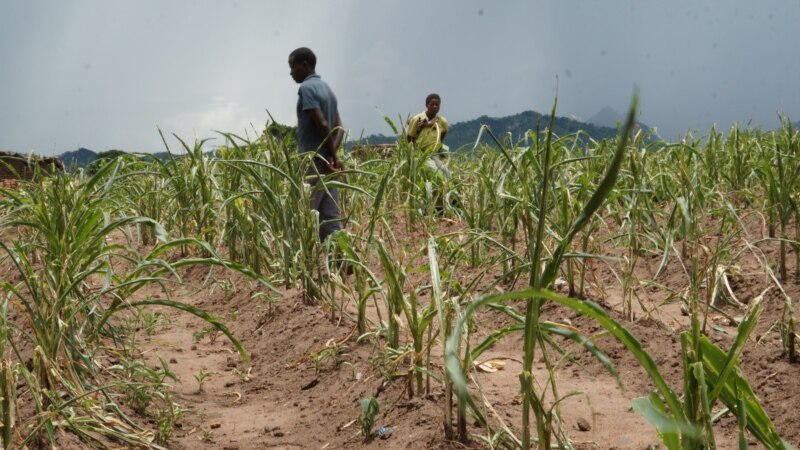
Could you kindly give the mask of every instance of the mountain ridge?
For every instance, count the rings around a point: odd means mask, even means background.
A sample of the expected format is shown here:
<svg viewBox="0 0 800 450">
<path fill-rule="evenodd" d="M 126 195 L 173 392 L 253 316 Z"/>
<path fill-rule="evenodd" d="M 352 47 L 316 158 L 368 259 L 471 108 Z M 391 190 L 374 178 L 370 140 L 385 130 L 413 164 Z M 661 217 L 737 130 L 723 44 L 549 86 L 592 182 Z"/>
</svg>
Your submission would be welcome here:
<svg viewBox="0 0 800 450">
<path fill-rule="evenodd" d="M 486 126 L 497 139 L 512 145 L 525 140 L 529 131 L 543 133 L 550 122 L 550 115 L 544 115 L 535 111 L 529 110 L 509 116 L 493 117 L 483 115 L 475 119 L 454 123 L 449 126 L 445 141 L 452 151 L 467 150 L 479 143 L 491 146 L 496 146 L 494 140 L 486 133 L 481 132 L 482 127 Z M 582 131 L 590 138 L 597 140 L 616 137 L 617 133 L 617 128 L 600 126 L 565 117 L 555 116 L 554 120 L 553 133 L 558 136 L 563 136 Z M 348 145 L 371 144 L 388 144 L 396 142 L 397 137 L 380 134 L 375 134 L 354 141 Z"/>
<path fill-rule="evenodd" d="M 524 140 L 528 132 L 538 130 L 541 134 L 549 124 L 550 117 L 531 110 L 507 116 L 495 117 L 483 115 L 475 119 L 451 124 L 445 142 L 452 151 L 471 149 L 476 143 L 480 134 L 480 143 L 492 146 L 497 146 L 487 132 L 481 133 L 482 126 L 486 125 L 495 137 L 512 145 Z M 556 116 L 553 131 L 556 136 L 562 136 L 581 131 L 595 140 L 614 137 L 618 134 L 617 127 L 625 118 L 611 107 L 605 107 L 586 121 Z M 57 156 L 64 164 L 67 169 L 85 167 L 100 157 L 115 150 L 98 152 L 80 146 L 77 150 L 63 152 Z M 347 143 L 347 149 L 363 144 L 391 144 L 396 142 L 398 136 L 378 134 L 373 134 Z M 282 130 L 284 135 L 294 133 L 295 126 L 275 124 Z M 164 159 L 168 157 L 167 151 L 153 154 L 157 158 Z M 646 132 L 652 129 L 646 124 L 638 123 L 639 127 Z M 800 129 L 800 120 L 790 123 L 794 129 Z"/>
</svg>

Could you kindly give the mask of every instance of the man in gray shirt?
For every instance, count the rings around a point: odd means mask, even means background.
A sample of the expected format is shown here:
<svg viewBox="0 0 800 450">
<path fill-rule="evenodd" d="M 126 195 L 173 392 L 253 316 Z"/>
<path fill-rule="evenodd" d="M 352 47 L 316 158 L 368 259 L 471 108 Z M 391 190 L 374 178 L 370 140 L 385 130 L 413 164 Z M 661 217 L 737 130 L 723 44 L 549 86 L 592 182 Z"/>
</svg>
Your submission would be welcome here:
<svg viewBox="0 0 800 450">
<path fill-rule="evenodd" d="M 313 178 L 310 183 L 316 187 L 321 176 L 330 174 L 342 169 L 336 153 L 343 139 L 343 130 L 338 110 L 336 97 L 328 85 L 315 73 L 316 57 L 310 49 L 302 47 L 292 51 L 289 57 L 290 74 L 294 81 L 300 84 L 298 92 L 297 114 L 298 120 L 297 134 L 298 152 L 315 152 Z M 335 187 L 316 188 L 311 199 L 311 208 L 318 211 L 320 224 L 319 237 L 322 242 L 331 234 L 342 229 L 339 206 L 339 193 Z"/>
</svg>

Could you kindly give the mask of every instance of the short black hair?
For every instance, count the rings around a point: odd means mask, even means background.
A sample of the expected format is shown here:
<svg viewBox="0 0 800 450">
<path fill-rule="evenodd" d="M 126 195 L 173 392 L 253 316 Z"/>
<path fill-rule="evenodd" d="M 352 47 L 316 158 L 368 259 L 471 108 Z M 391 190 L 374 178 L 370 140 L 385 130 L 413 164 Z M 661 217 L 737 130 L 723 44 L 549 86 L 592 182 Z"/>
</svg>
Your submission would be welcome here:
<svg viewBox="0 0 800 450">
<path fill-rule="evenodd" d="M 300 63 L 304 62 L 308 64 L 310 68 L 314 69 L 316 65 L 316 57 L 312 50 L 306 47 L 300 47 L 291 52 L 289 56 L 289 61 L 300 62 Z"/>
<path fill-rule="evenodd" d="M 440 101 L 441 103 L 441 97 L 436 93 L 430 93 L 426 98 L 425 103 L 426 107 L 430 102 L 431 100 L 436 99 Z"/>
</svg>

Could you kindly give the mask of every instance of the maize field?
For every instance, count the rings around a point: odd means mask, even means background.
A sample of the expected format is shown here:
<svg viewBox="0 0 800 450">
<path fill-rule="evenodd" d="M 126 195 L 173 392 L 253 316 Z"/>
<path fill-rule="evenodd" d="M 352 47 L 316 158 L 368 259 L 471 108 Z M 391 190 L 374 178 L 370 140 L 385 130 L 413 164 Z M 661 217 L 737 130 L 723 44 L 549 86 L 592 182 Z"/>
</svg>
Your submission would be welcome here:
<svg viewBox="0 0 800 450">
<path fill-rule="evenodd" d="M 397 126 L 398 146 L 390 152 L 343 154 L 344 169 L 312 187 L 306 177 L 311 157 L 296 153 L 291 136 L 221 134 L 216 143 L 179 141 L 166 161 L 126 156 L 110 160 L 93 172 L 52 173 L 0 192 L 0 443 L 4 449 L 41 448 L 310 448 L 669 449 L 792 448 L 800 445 L 796 312 L 794 301 L 800 293 L 800 135 L 788 122 L 774 132 L 736 127 L 666 143 L 635 129 L 636 99 L 616 139 L 597 141 L 582 133 L 556 137 L 549 126 L 516 138 L 481 129 L 482 144 L 449 155 L 450 177 L 429 177 L 422 168 L 429 156 L 416 152 Z M 346 228 L 323 243 L 317 238 L 318 215 L 307 206 L 313 189 L 339 189 Z"/>
</svg>

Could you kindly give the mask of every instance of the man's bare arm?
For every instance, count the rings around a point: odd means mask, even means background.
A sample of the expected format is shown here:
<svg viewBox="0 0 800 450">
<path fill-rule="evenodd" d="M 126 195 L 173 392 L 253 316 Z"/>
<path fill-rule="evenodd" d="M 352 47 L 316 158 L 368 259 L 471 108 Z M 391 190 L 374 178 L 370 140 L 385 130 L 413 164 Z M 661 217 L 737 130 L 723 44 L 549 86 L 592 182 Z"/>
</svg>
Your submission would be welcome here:
<svg viewBox="0 0 800 450">
<path fill-rule="evenodd" d="M 336 156 L 336 136 L 331 137 L 331 127 L 323 115 L 321 109 L 317 108 L 308 111 L 312 119 L 320 136 L 323 136 L 324 142 L 323 140 L 324 156 L 327 158 L 335 158 Z M 341 139 L 337 140 L 340 144 Z M 337 122 L 338 124 L 338 117 Z"/>
<path fill-rule="evenodd" d="M 333 144 L 333 156 L 336 157 L 335 152 L 340 146 L 342 142 L 344 134 L 344 130 L 343 130 L 340 116 L 337 114 L 335 126 L 335 130 L 334 134 L 331 139 Z"/>
<path fill-rule="evenodd" d="M 418 136 L 410 134 L 414 132 L 417 125 L 416 121 L 412 118 L 408 124 L 408 133 L 406 134 L 406 138 L 407 142 L 413 143 L 417 143 L 416 142 Z"/>
<path fill-rule="evenodd" d="M 340 116 L 337 116 L 333 134 L 327 121 L 319 108 L 308 111 L 310 112 L 313 121 L 320 135 L 325 137 L 323 143 L 324 151 L 323 155 L 333 169 L 340 169 L 341 165 L 336 154 L 336 152 L 342 141 L 344 133 L 342 127 Z"/>
</svg>

